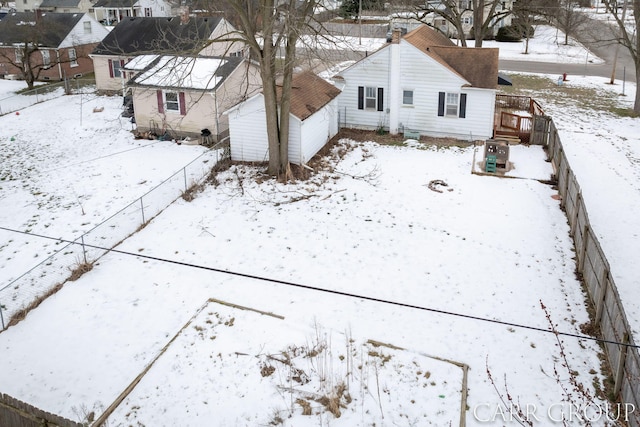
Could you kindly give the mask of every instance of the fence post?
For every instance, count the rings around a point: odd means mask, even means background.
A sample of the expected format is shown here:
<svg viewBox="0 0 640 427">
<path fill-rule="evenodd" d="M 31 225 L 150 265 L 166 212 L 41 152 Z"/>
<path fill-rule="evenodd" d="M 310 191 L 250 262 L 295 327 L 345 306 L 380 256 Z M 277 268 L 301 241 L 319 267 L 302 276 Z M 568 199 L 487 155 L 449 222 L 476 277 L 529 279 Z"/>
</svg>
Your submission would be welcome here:
<svg viewBox="0 0 640 427">
<path fill-rule="evenodd" d="M 588 241 L 590 233 L 588 222 L 583 229 L 582 242 L 582 246 L 578 255 L 578 259 L 577 268 L 578 272 L 584 275 L 584 268 L 587 250 Z M 575 242 L 575 237 L 574 240 Z"/>
<path fill-rule="evenodd" d="M 81 238 L 81 242 L 82 246 L 83 254 L 84 263 L 87 264 L 86 247 L 85 249 L 84 235 L 82 235 Z"/>
<path fill-rule="evenodd" d="M 187 184 L 187 180 L 186 167 L 184 168 L 183 169 L 184 183 L 185 193 L 188 189 Z"/>
<path fill-rule="evenodd" d="M 601 320 L 604 310 L 607 293 L 609 273 L 605 268 L 600 282 L 601 290 L 598 295 L 594 295 L 595 303 L 596 307 L 595 322 L 596 326 L 600 326 Z"/>
<path fill-rule="evenodd" d="M 614 394 L 617 398 L 621 390 L 622 385 L 623 373 L 624 375 L 626 356 L 628 347 L 627 345 L 623 345 L 620 350 L 617 368 L 614 386 Z M 626 331 L 623 336 L 623 344 L 628 344 L 629 342 L 629 335 Z"/>
<path fill-rule="evenodd" d="M 143 200 L 141 196 L 140 201 L 141 206 L 142 220 L 142 224 L 145 224 L 146 221 L 145 220 L 144 209 Z"/>
<path fill-rule="evenodd" d="M 2 330 L 6 329 L 5 328 L 4 318 L 3 316 L 2 309 L 2 305 L 0 302 L 0 321 L 2 325 Z"/>
</svg>

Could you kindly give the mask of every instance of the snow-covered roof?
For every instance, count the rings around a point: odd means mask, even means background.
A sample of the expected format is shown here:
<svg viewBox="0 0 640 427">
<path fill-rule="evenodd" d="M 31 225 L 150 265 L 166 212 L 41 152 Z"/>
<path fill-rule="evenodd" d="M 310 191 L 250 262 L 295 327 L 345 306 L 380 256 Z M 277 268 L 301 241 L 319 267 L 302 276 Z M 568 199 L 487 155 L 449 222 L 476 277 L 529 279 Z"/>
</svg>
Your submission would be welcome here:
<svg viewBox="0 0 640 427">
<path fill-rule="evenodd" d="M 133 79 L 129 84 L 133 86 L 145 86 L 169 88 L 204 90 L 213 90 L 220 83 L 242 62 L 242 58 L 198 57 L 174 56 L 161 56 L 149 63 L 145 70 Z M 149 60 L 144 55 L 139 61 Z"/>
<path fill-rule="evenodd" d="M 130 60 L 128 63 L 126 63 L 124 68 L 128 70 L 141 71 L 148 67 L 151 63 L 159 57 L 159 55 L 139 55 Z"/>
</svg>

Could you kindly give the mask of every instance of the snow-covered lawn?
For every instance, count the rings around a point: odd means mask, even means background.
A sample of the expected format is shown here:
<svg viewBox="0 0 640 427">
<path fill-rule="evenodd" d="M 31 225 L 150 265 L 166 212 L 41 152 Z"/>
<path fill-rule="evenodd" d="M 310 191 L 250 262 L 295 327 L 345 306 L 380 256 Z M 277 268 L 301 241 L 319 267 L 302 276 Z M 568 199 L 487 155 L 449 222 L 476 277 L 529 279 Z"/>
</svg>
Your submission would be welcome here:
<svg viewBox="0 0 640 427">
<path fill-rule="evenodd" d="M 512 146 L 516 180 L 471 175 L 475 148 L 440 148 L 413 143 L 398 147 L 344 140 L 334 149 L 327 168 L 300 182 L 283 185 L 260 176 L 256 168 L 232 165 L 190 203 L 180 199 L 94 266 L 93 270 L 46 300 L 23 321 L 0 334 L 0 391 L 76 421 L 94 412 L 97 417 L 133 384 L 109 419 L 109 426 L 176 426 L 283 425 L 287 426 L 458 425 L 461 415 L 469 425 L 517 425 L 498 413 L 507 392 L 546 426 L 573 410 L 563 391 L 573 377 L 590 389 L 601 380 L 598 345 L 589 340 L 564 337 L 561 349 L 554 335 L 520 326 L 548 329 L 547 312 L 559 331 L 581 335 L 580 325 L 588 321 L 583 292 L 575 276 L 574 252 L 566 220 L 552 187 L 537 180 L 547 180 L 552 172 L 539 147 Z M 2 166 L 0 226 L 71 239 L 105 218 L 205 151 L 202 147 L 132 140 L 129 123 L 118 118 L 120 99 L 73 96 L 42 104 L 0 119 Z M 598 225 L 621 203 L 616 190 L 598 198 L 603 186 L 624 192 L 624 203 L 637 203 L 637 119 L 619 119 L 607 113 L 583 115 L 584 111 L 569 101 L 543 105 L 555 119 L 586 196 L 591 220 Z M 624 231 L 637 224 L 633 208 L 616 210 L 617 219 L 601 232 L 618 274 L 633 286 L 637 277 Z M 3 282 L 30 265 L 34 253 L 47 251 L 47 242 L 3 231 L 0 270 Z M 570 85 L 595 84 L 603 90 L 619 90 L 596 80 L 571 78 Z M 428 184 L 435 179 L 447 183 L 432 190 Z M 563 366 L 562 348 L 570 366 Z M 574 417 L 570 425 L 585 425 Z M 573 392 L 577 404 L 586 404 Z"/>
<path fill-rule="evenodd" d="M 60 97 L 0 118 L 0 192 L 1 196 L 0 224 L 5 227 L 28 232 L 73 240 L 122 209 L 202 154 L 202 162 L 210 161 L 213 153 L 200 146 L 179 146 L 170 141 L 134 140 L 128 120 L 119 117 L 122 102 L 120 97 L 97 97 L 93 95 L 75 95 Z M 35 240 L 29 236 L 0 231 L 0 290 L 24 272 L 40 263 L 56 250 L 56 241 Z M 2 80 L 2 86 L 16 87 L 15 82 Z M 95 113 L 94 108 L 104 110 Z"/>
</svg>

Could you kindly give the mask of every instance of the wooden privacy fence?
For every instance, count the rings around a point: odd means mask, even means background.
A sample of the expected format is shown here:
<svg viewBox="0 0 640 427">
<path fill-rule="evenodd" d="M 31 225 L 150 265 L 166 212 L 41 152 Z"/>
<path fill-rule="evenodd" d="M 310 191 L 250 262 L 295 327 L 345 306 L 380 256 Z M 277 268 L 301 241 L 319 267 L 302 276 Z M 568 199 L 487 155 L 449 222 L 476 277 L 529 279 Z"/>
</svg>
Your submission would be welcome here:
<svg viewBox="0 0 640 427">
<path fill-rule="evenodd" d="M 33 406 L 4 394 L 0 393 L 0 426 L 5 427 L 41 427 L 45 426 L 52 427 L 84 427 L 84 425 L 41 410 Z"/>
<path fill-rule="evenodd" d="M 604 344 L 606 355 L 612 370 L 614 382 L 614 394 L 624 402 L 634 405 L 635 410 L 630 412 L 628 422 L 631 427 L 640 427 L 640 353 L 637 348 L 613 343 L 612 342 L 636 345 L 615 283 L 612 277 L 609 264 L 589 221 L 587 209 L 583 199 L 579 184 L 569 164 L 553 121 L 549 117 L 540 116 L 546 120 L 546 125 L 536 124 L 536 132 L 544 129 L 549 158 L 555 167 L 558 190 L 561 196 L 561 204 L 567 216 L 577 255 L 577 270 L 582 276 L 591 301 L 595 308 L 594 322 L 600 329 L 604 340 L 611 341 Z"/>
</svg>

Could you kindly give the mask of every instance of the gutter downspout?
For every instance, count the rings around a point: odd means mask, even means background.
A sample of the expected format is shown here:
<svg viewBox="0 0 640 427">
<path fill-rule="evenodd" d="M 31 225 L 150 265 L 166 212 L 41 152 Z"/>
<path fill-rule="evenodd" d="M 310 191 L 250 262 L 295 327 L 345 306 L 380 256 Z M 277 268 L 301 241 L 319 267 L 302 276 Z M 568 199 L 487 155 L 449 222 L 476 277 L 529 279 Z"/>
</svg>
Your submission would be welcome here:
<svg viewBox="0 0 640 427">
<path fill-rule="evenodd" d="M 401 29 L 393 29 L 392 38 L 390 49 L 390 54 L 389 93 L 388 97 L 389 101 L 389 132 L 392 136 L 398 134 L 399 120 L 399 109 L 400 101 L 399 97 L 400 93 L 400 49 Z"/>
<path fill-rule="evenodd" d="M 62 67 L 61 68 L 60 55 L 59 48 L 56 48 L 57 65 L 58 65 L 59 76 L 60 80 L 63 80 Z"/>
</svg>

